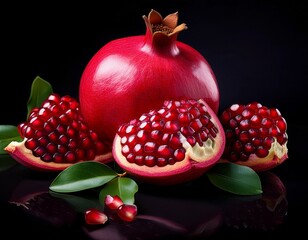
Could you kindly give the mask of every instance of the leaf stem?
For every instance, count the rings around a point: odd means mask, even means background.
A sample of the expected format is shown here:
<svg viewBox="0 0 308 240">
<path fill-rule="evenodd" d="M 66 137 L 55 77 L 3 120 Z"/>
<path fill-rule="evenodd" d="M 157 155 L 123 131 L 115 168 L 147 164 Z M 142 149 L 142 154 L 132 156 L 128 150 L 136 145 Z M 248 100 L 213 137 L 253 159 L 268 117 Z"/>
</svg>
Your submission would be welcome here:
<svg viewBox="0 0 308 240">
<path fill-rule="evenodd" d="M 121 173 L 117 173 L 118 177 L 124 177 L 127 173 L 128 172 L 125 172 Z"/>
</svg>

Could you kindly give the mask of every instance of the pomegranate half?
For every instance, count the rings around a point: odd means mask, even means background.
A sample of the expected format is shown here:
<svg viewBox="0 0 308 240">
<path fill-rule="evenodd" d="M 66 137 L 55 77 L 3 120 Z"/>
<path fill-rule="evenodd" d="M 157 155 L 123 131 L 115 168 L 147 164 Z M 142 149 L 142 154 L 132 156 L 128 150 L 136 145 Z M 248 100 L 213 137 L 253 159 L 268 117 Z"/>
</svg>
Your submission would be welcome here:
<svg viewBox="0 0 308 240">
<path fill-rule="evenodd" d="M 178 13 L 171 14 L 163 18 L 156 10 L 151 10 L 148 17 L 143 16 L 146 27 L 145 35 L 123 37 L 109 42 L 105 45 L 94 55 L 85 68 L 81 77 L 79 91 L 79 97 L 82 113 L 90 128 L 97 132 L 101 139 L 111 144 L 119 126 L 124 123 L 137 117 L 149 109 L 155 109 L 161 106 L 165 99 L 178 99 L 184 97 L 196 99 L 204 99 L 214 111 L 218 112 L 220 96 L 217 82 L 213 71 L 206 59 L 195 49 L 188 45 L 177 40 L 178 34 L 187 28 L 185 23 L 178 25 Z"/>
<path fill-rule="evenodd" d="M 215 164 L 220 158 L 223 152 L 225 144 L 225 135 L 221 124 L 216 115 L 206 102 L 201 100 L 184 99 L 186 100 L 169 100 L 164 102 L 162 107 L 143 114 L 137 119 L 132 120 L 120 126 L 113 143 L 113 156 L 118 165 L 131 175 L 144 182 L 162 185 L 171 185 L 185 182 L 196 179 L 203 174 Z"/>
<path fill-rule="evenodd" d="M 23 122 L 18 125 L 19 132 L 23 139 L 22 142 L 13 141 L 4 148 L 15 160 L 24 165 L 35 170 L 44 171 L 60 171 L 77 162 L 92 160 L 103 162 L 108 162 L 112 160 L 112 156 L 110 148 L 101 141 L 96 133 L 90 129 L 84 121 L 79 109 L 79 104 L 77 100 L 67 95 L 61 97 L 57 94 L 53 93 L 43 102 L 41 106 L 33 109 L 29 115 L 27 121 Z"/>
</svg>

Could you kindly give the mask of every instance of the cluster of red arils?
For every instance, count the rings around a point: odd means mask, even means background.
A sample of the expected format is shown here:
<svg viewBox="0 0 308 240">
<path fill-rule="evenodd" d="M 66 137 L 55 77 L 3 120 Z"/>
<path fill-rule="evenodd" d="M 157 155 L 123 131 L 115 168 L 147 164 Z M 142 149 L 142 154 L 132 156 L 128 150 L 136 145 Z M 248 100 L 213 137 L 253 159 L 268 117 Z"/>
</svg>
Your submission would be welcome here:
<svg viewBox="0 0 308 240">
<path fill-rule="evenodd" d="M 126 222 L 132 222 L 135 218 L 137 214 L 137 206 L 133 204 L 125 204 L 119 196 L 115 195 L 116 196 L 106 195 L 104 202 L 106 208 L 117 215 L 120 219 Z M 97 209 L 91 208 L 92 209 L 88 209 L 85 213 L 85 219 L 86 223 L 91 225 L 104 224 L 108 221 L 109 218 L 107 214 L 102 211 Z"/>
</svg>

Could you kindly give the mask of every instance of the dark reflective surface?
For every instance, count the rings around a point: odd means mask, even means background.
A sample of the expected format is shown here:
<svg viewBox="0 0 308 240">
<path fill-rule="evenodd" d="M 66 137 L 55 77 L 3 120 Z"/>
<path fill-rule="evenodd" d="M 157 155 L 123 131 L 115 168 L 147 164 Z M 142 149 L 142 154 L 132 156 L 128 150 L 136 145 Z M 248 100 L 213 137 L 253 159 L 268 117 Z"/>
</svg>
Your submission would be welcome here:
<svg viewBox="0 0 308 240">
<path fill-rule="evenodd" d="M 289 145 L 290 158 L 282 165 L 270 171 L 259 173 L 262 184 L 263 194 L 254 196 L 240 196 L 222 191 L 210 184 L 206 176 L 200 178 L 193 182 L 176 186 L 162 187 L 139 184 L 139 190 L 136 196 L 136 203 L 138 207 L 138 217 L 133 223 L 125 223 L 111 217 L 105 225 L 99 226 L 89 226 L 85 224 L 83 214 L 86 209 L 93 207 L 103 210 L 102 206 L 98 201 L 98 190 L 91 190 L 73 194 L 59 194 L 48 191 L 48 186 L 56 175 L 49 173 L 38 173 L 24 167 L 7 158 L 1 158 L 1 162 L 6 162 L 1 169 L 0 176 L 2 231 L 12 237 L 21 235 L 33 239 L 61 239 L 66 237 L 77 239 L 194 239 L 218 239 L 222 237 L 235 237 L 239 239 L 257 239 L 261 237 L 280 237 L 297 234 L 307 236 L 304 220 L 307 216 L 307 203 L 308 197 L 307 190 L 307 179 L 304 166 L 297 166 L 305 161 L 303 147 L 307 145 L 306 135 L 308 134 L 308 129 L 301 126 L 289 126 L 289 132 L 291 139 L 301 140 L 300 144 L 292 140 Z"/>
<path fill-rule="evenodd" d="M 142 16 L 153 8 L 165 15 L 179 11 L 179 23 L 186 22 L 188 30 L 179 35 L 179 39 L 200 51 L 210 63 L 217 77 L 221 93 L 221 110 L 235 102 L 245 103 L 256 100 L 269 107 L 278 107 L 288 122 L 289 148 L 289 159 L 282 165 L 262 175 L 264 193 L 260 196 L 238 196 L 221 191 L 211 185 L 206 176 L 186 185 L 164 188 L 141 185 L 135 199 L 139 209 L 136 221 L 130 224 L 110 220 L 105 226 L 91 227 L 84 225 L 83 211 L 89 207 L 100 207 L 97 191 L 88 191 L 83 193 L 61 195 L 48 192 L 48 186 L 56 175 L 34 172 L 16 163 L 7 157 L 0 155 L 0 239 L 72 239 L 76 240 L 89 239 L 228 239 L 275 239 L 296 238 L 307 239 L 308 193 L 307 161 L 308 129 L 306 114 L 307 102 L 308 50 L 307 5 L 301 0 L 283 1 L 273 0 L 269 1 L 239 0 L 230 1 L 170 0 L 134 0 L 130 1 L 110 1 L 107 6 L 102 6 L 102 2 L 82 1 L 66 6 L 56 3 L 30 5 L 28 1 L 24 3 L 7 2 L 5 7 L 8 17 L 3 18 L 2 37 L 2 73 L 0 101 L 1 105 L 0 124 L 18 124 L 24 120 L 27 112 L 26 105 L 33 79 L 38 75 L 50 82 L 60 95 L 69 94 L 78 98 L 79 79 L 85 66 L 95 52 L 110 40 L 126 36 L 144 34 L 145 28 Z"/>
</svg>

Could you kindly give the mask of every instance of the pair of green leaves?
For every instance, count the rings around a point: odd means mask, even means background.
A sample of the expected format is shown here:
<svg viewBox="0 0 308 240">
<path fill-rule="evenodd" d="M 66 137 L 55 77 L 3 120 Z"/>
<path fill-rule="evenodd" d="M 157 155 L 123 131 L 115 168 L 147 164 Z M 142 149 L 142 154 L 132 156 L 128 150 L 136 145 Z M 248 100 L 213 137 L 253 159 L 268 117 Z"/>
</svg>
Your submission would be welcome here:
<svg viewBox="0 0 308 240">
<path fill-rule="evenodd" d="M 50 185 L 49 189 L 55 192 L 62 193 L 68 193 L 77 192 L 89 189 L 102 187 L 99 194 L 99 199 L 102 204 L 106 195 L 117 195 L 126 203 L 130 204 L 134 203 L 134 195 L 138 190 L 138 186 L 136 182 L 130 178 L 125 177 L 115 172 L 112 168 L 107 165 L 97 162 L 91 161 L 83 162 L 77 163 L 67 168 L 58 174 L 58 176 L 54 179 Z"/>
</svg>

